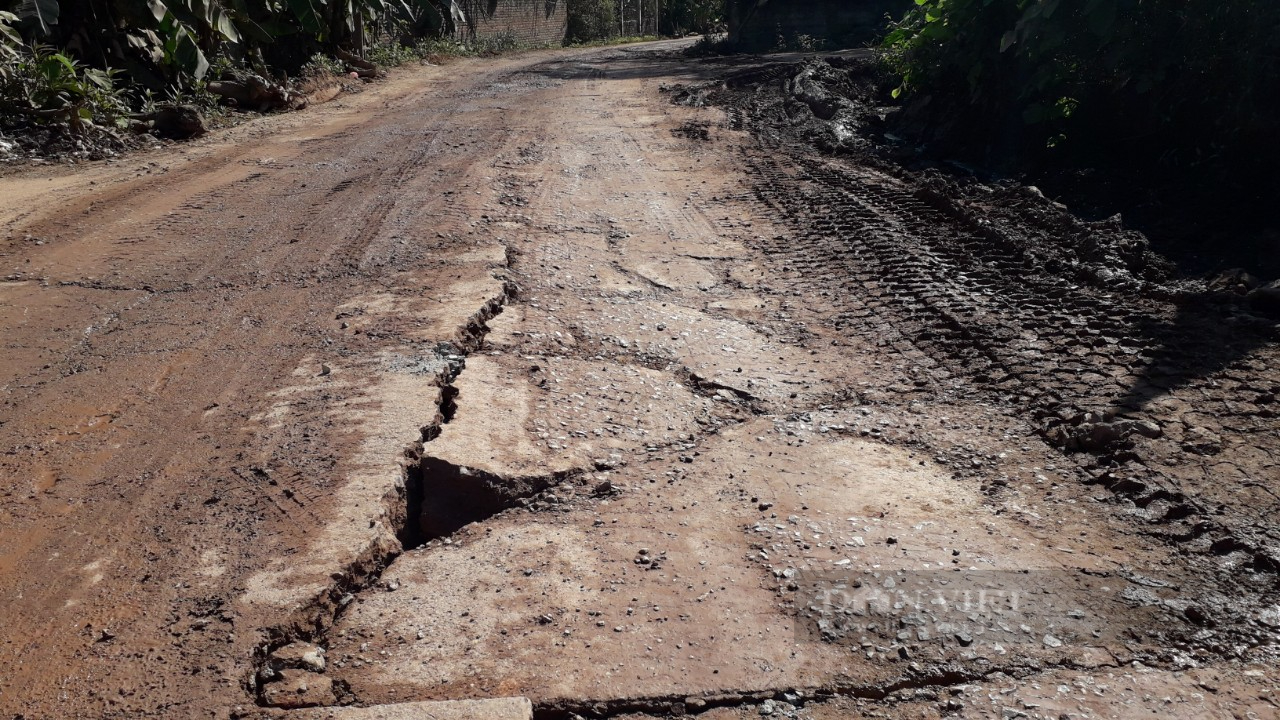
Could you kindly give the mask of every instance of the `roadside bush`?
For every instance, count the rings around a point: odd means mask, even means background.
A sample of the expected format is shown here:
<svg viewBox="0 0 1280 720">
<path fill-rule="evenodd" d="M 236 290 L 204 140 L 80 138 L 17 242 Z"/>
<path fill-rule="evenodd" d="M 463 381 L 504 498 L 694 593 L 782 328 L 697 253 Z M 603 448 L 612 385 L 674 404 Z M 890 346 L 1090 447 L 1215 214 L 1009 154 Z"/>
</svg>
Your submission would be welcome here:
<svg viewBox="0 0 1280 720">
<path fill-rule="evenodd" d="M 345 74 L 345 67 L 341 61 L 323 53 L 316 53 L 300 68 L 300 76 L 305 77 L 315 77 L 336 76 Z"/>
<path fill-rule="evenodd" d="M 80 133 L 90 124 L 114 125 L 128 113 L 125 94 L 116 87 L 114 80 L 116 72 L 85 67 L 68 56 L 43 46 L 28 49 L 15 45 L 7 45 L 0 56 L 0 117 L 6 125 L 12 126 L 21 123 L 34 124 L 51 122 L 66 123 L 73 132 Z"/>
<path fill-rule="evenodd" d="M 39 42 L 58 47 L 65 56 L 99 69 L 117 67 L 132 85 L 158 92 L 190 88 L 210 74 L 212 59 L 227 58 L 239 68 L 266 76 L 276 72 L 293 73 L 317 52 L 334 53 L 340 49 L 358 53 L 371 44 L 380 48 L 390 61 L 396 59 L 393 43 L 380 47 L 379 40 L 440 33 L 445 20 L 435 0 L 175 0 L 0 0 L 0 10 L 14 10 L 3 23 L 6 43 Z"/>
<path fill-rule="evenodd" d="M 398 43 L 388 43 L 371 46 L 366 52 L 365 59 L 376 64 L 381 67 L 395 67 L 421 59 L 422 55 L 417 52 L 415 48 L 402 45 Z"/>
<path fill-rule="evenodd" d="M 492 35 L 476 38 L 466 43 L 466 47 L 472 54 L 488 56 L 525 48 L 514 33 L 505 32 Z"/>
</svg>

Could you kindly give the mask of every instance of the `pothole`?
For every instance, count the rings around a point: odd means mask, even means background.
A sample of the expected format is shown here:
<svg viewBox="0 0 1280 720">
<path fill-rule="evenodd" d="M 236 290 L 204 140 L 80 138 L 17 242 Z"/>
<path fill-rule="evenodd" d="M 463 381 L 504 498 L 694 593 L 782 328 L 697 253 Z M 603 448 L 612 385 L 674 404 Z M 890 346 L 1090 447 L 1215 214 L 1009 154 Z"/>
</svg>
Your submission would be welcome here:
<svg viewBox="0 0 1280 720">
<path fill-rule="evenodd" d="M 452 534 L 466 525 L 489 518 L 507 509 L 517 506 L 522 500 L 563 482 L 575 473 L 571 471 L 524 477 L 504 477 L 424 455 L 416 469 L 416 482 L 421 488 L 421 505 L 410 509 L 410 519 L 416 518 L 423 542 Z"/>
</svg>

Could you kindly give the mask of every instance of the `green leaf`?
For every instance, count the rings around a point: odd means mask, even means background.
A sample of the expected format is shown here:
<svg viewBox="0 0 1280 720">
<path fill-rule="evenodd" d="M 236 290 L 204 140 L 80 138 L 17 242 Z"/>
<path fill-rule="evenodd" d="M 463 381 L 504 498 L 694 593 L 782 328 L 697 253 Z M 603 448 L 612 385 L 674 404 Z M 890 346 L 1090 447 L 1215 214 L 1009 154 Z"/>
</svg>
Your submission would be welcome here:
<svg viewBox="0 0 1280 720">
<path fill-rule="evenodd" d="M 1017 35 L 1015 30 L 1010 30 L 1005 32 L 1001 39 L 999 51 L 1003 54 L 1005 52 L 1016 43 Z"/>
<path fill-rule="evenodd" d="M 219 8 L 215 14 L 213 26 L 215 30 L 225 38 L 228 42 L 239 44 L 242 40 L 239 32 L 229 16 Z"/>
<path fill-rule="evenodd" d="M 207 24 L 212 25 L 213 5 L 202 0 L 182 0 L 195 18 L 202 20 Z"/>
<path fill-rule="evenodd" d="M 110 75 L 106 72 L 94 69 L 89 69 L 84 72 L 84 76 L 87 81 L 104 90 L 109 90 L 113 87 Z"/>
<path fill-rule="evenodd" d="M 165 4 L 159 0 L 147 0 L 147 4 L 151 14 L 157 22 L 161 21 L 169 11 Z"/>
<path fill-rule="evenodd" d="M 0 16 L 0 34 L 6 38 L 14 45 L 22 45 L 22 39 L 17 30 L 7 23 L 12 22 Z M 0 13 L 0 15 L 11 15 L 8 13 Z M 12 20 L 16 20 L 15 16 Z M 4 47 L 1 43 L 0 47 Z"/>
<path fill-rule="evenodd" d="M 34 27 L 41 36 L 51 35 L 53 26 L 57 25 L 60 12 L 60 6 L 58 0 L 23 0 L 17 10 L 17 15 L 20 21 Z"/>
<path fill-rule="evenodd" d="M 304 30 L 310 33 L 321 33 L 324 29 L 324 25 L 318 12 L 310 0 L 286 0 L 290 10 Z"/>
<path fill-rule="evenodd" d="M 49 61 L 55 62 L 63 67 L 69 73 L 73 76 L 76 74 L 77 70 L 75 62 L 65 55 L 61 53 L 56 53 L 48 57 Z"/>
<path fill-rule="evenodd" d="M 173 55 L 181 67 L 196 79 L 202 79 L 210 67 L 207 60 L 192 36 L 186 29 L 182 27 L 177 34 Z"/>
<path fill-rule="evenodd" d="M 269 32 L 260 25 L 247 17 L 240 17 L 235 20 L 236 27 L 240 34 L 242 39 L 247 36 L 249 38 L 260 43 L 267 44 L 272 43 L 276 36 Z"/>
<path fill-rule="evenodd" d="M 344 16 L 345 22 L 345 27 L 348 33 L 355 33 L 355 14 L 352 0 L 346 0 Z"/>
<path fill-rule="evenodd" d="M 921 30 L 919 37 L 923 39 L 944 42 L 954 37 L 954 32 L 943 23 L 930 23 Z"/>
</svg>

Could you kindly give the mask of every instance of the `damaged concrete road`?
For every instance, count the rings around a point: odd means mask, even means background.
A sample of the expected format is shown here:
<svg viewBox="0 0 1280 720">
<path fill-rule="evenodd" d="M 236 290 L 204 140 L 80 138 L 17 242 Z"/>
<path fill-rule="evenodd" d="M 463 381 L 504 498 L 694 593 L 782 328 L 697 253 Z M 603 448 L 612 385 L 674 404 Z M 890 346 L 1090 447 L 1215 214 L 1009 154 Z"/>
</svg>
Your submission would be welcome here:
<svg viewBox="0 0 1280 720">
<path fill-rule="evenodd" d="M 1275 713 L 1274 574 L 1239 552 L 1240 600 L 1225 602 L 1218 567 L 1161 536 L 1094 484 L 1087 468 L 1053 444 L 1024 406 L 965 376 L 966 355 L 947 345 L 906 346 L 885 321 L 894 305 L 839 278 L 860 253 L 823 261 L 797 227 L 830 228 L 831 191 L 811 183 L 823 162 L 745 122 L 742 110 L 671 102 L 670 86 L 720 78 L 724 63 L 685 60 L 670 43 L 616 49 L 554 51 L 405 72 L 353 99 L 74 175 L 4 177 L 3 314 L 5 357 L 0 455 L 0 710 L 25 717 L 268 717 L 300 720 L 421 717 L 1014 717 L 1265 716 Z M 846 161 L 846 182 L 892 188 L 900 181 Z M 912 248 L 919 220 L 880 219 Z"/>
</svg>

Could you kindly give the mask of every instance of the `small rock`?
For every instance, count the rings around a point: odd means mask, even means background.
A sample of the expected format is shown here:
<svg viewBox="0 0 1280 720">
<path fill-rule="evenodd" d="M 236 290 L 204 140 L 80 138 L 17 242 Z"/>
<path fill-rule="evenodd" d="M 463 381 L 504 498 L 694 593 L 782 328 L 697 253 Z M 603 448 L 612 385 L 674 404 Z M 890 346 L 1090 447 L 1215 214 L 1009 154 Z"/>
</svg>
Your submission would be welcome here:
<svg viewBox="0 0 1280 720">
<path fill-rule="evenodd" d="M 1241 268 L 1233 268 L 1220 272 L 1209 281 L 1208 285 L 1210 290 L 1242 295 L 1259 287 L 1260 280 Z"/>
<path fill-rule="evenodd" d="M 270 706 L 288 709 L 331 705 L 336 704 L 337 699 L 333 689 L 333 681 L 329 677 L 298 669 L 287 669 L 280 672 L 281 679 L 263 686 L 261 693 L 263 702 Z"/>
<path fill-rule="evenodd" d="M 294 642 L 277 649 L 269 654 L 268 666 L 277 671 L 288 669 L 298 669 L 318 673 L 326 669 L 325 649 L 311 643 Z"/>
<path fill-rule="evenodd" d="M 1257 311 L 1280 317 L 1280 279 L 1254 289 L 1248 293 L 1247 300 L 1251 308 Z"/>
<path fill-rule="evenodd" d="M 1194 454 L 1205 455 L 1213 455 L 1222 451 L 1222 440 L 1218 435 L 1203 427 L 1194 427 L 1189 429 L 1184 437 L 1183 449 Z"/>
<path fill-rule="evenodd" d="M 1163 435 L 1163 431 L 1160 425 L 1154 421 L 1146 420 L 1125 420 L 1116 423 L 1116 426 L 1125 434 L 1135 434 L 1152 439 L 1158 439 Z"/>
<path fill-rule="evenodd" d="M 1052 635 L 1046 634 L 1042 640 L 1044 645 L 1051 648 L 1057 648 L 1062 646 L 1063 642 Z"/>
<path fill-rule="evenodd" d="M 1088 427 L 1083 437 L 1079 438 L 1080 447 L 1087 451 L 1099 452 L 1109 449 L 1122 439 L 1122 433 L 1114 424 L 1100 423 Z"/>
<path fill-rule="evenodd" d="M 761 716 L 770 716 L 774 714 L 775 710 L 775 703 L 771 700 L 765 700 L 759 707 L 758 711 Z"/>
</svg>

